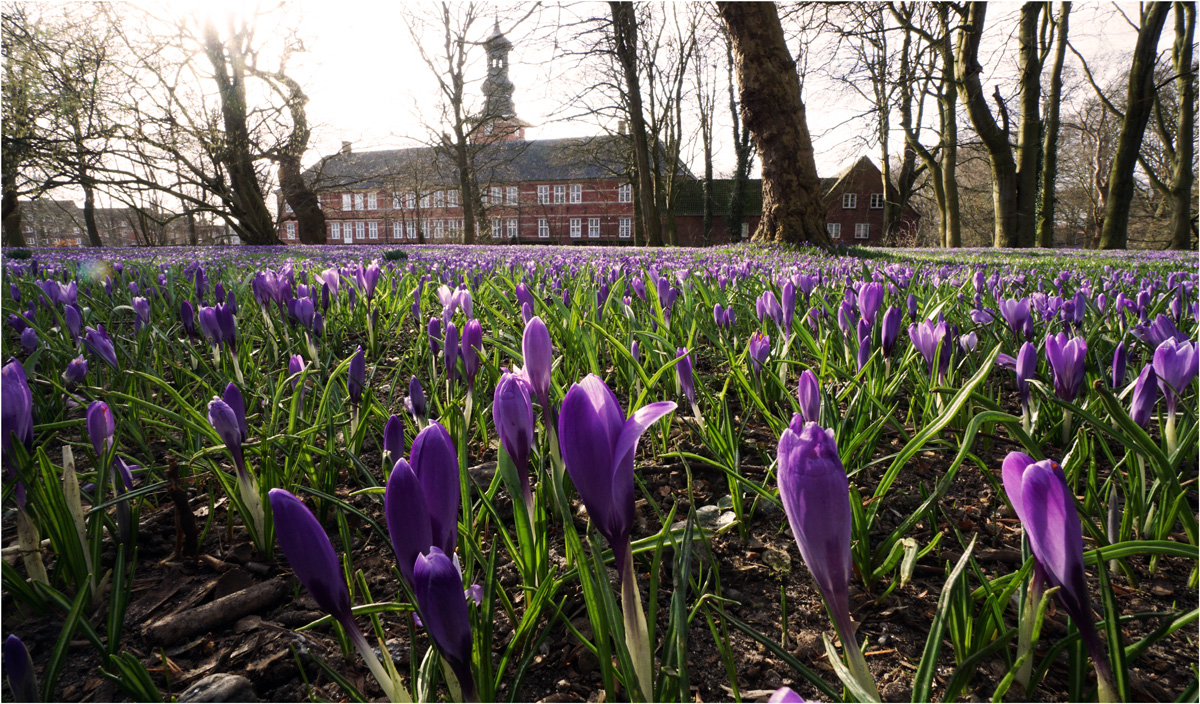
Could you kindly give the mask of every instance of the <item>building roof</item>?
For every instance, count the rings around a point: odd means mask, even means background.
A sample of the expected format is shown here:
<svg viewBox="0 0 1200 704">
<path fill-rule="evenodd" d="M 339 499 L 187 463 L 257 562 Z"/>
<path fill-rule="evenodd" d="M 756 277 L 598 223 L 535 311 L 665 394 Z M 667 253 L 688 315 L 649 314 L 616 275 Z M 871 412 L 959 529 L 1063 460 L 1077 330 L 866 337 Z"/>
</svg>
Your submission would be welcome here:
<svg viewBox="0 0 1200 704">
<path fill-rule="evenodd" d="M 632 159 L 632 147 L 628 135 L 608 135 L 593 137 L 501 142 L 481 146 L 479 180 L 481 184 L 522 182 L 583 180 L 621 176 L 629 172 Z M 447 185 L 446 177 L 457 171 L 448 156 L 430 147 L 340 153 L 327 157 L 306 171 L 306 177 L 318 190 L 336 188 L 381 188 L 397 182 L 415 182 L 423 175 L 429 186 Z"/>
<path fill-rule="evenodd" d="M 686 179 L 680 183 L 675 212 L 676 216 L 702 216 L 704 212 L 703 205 L 703 197 L 704 181 L 699 179 Z M 734 184 L 733 179 L 713 179 L 714 216 L 728 216 L 728 207 Z M 745 182 L 743 215 L 749 216 L 761 214 L 762 204 L 762 181 L 758 179 L 750 179 Z M 826 195 L 840 179 L 838 178 L 820 178 L 821 195 Z"/>
</svg>

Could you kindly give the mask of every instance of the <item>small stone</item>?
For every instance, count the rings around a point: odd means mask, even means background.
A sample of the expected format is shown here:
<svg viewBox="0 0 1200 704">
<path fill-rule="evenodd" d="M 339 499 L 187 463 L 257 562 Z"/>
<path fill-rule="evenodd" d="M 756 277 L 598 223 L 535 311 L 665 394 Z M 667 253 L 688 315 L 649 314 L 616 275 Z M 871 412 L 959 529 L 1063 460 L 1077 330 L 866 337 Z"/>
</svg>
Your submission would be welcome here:
<svg viewBox="0 0 1200 704">
<path fill-rule="evenodd" d="M 257 698 L 250 680 L 242 676 L 223 673 L 219 673 L 204 677 L 190 687 L 179 697 L 178 701 L 182 703 L 257 702 Z"/>
<path fill-rule="evenodd" d="M 571 690 L 571 685 L 569 681 L 565 679 L 561 679 L 556 684 L 557 691 L 564 692 Z"/>
<path fill-rule="evenodd" d="M 770 568 L 775 571 L 787 575 L 790 571 L 790 557 L 786 551 L 768 547 L 764 549 L 762 556 L 763 562 Z"/>
<path fill-rule="evenodd" d="M 879 646 L 884 648 L 889 647 L 892 641 L 892 636 L 886 633 L 879 636 L 876 642 Z"/>
<path fill-rule="evenodd" d="M 735 601 L 741 601 L 743 598 L 743 594 L 737 589 L 730 588 L 724 590 L 724 594 L 725 598 Z"/>
</svg>

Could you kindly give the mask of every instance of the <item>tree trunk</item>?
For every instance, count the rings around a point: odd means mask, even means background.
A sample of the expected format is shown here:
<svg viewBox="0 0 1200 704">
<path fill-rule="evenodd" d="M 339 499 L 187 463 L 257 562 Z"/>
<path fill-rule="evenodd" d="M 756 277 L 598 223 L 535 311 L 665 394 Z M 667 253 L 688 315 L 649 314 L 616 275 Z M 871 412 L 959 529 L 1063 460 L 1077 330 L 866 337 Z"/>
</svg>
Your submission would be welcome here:
<svg viewBox="0 0 1200 704">
<path fill-rule="evenodd" d="M 711 124 L 704 129 L 704 170 L 703 193 L 703 226 L 702 243 L 705 247 L 710 245 L 713 225 L 714 207 L 712 190 L 713 178 L 712 145 Z"/>
<path fill-rule="evenodd" d="M 194 212 L 189 211 L 187 215 L 188 237 L 189 245 L 195 247 L 198 243 L 198 235 L 196 225 L 196 220 Z"/>
<path fill-rule="evenodd" d="M 3 245 L 9 247 L 26 247 L 27 245 L 21 225 L 21 216 L 18 199 L 15 187 L 11 188 L 6 184 L 3 190 L 2 203 L 3 233 Z"/>
<path fill-rule="evenodd" d="M 1037 247 L 1052 247 L 1055 222 L 1056 196 L 1055 182 L 1057 175 L 1057 148 L 1060 123 L 1059 119 L 1062 85 L 1062 73 L 1068 36 L 1068 24 L 1071 2 L 1061 2 L 1056 37 L 1055 57 L 1051 71 L 1050 84 L 1046 100 L 1045 129 L 1042 148 L 1043 158 L 1040 187 L 1042 204 L 1037 223 Z"/>
<path fill-rule="evenodd" d="M 220 40 L 213 24 L 208 24 L 205 29 L 205 52 L 213 67 L 221 103 L 224 131 L 224 141 L 218 156 L 228 175 L 232 202 L 228 203 L 239 234 L 246 244 L 275 244 L 279 242 L 273 218 L 266 206 L 264 196 L 254 166 L 247 123 L 247 106 L 245 92 L 245 59 L 237 36 L 231 37 L 227 43 Z M 229 61 L 225 58 L 228 49 Z"/>
<path fill-rule="evenodd" d="M 631 132 L 634 143 L 635 166 L 638 182 L 638 201 L 640 205 L 640 214 L 648 247 L 663 247 L 662 227 L 655 202 L 655 191 L 652 178 L 648 143 L 637 68 L 637 21 L 633 2 L 609 2 L 613 28 L 615 54 L 621 65 L 625 81 Z"/>
<path fill-rule="evenodd" d="M 311 132 L 307 122 L 306 111 L 307 97 L 298 83 L 281 71 L 272 77 L 287 88 L 286 102 L 292 122 L 292 131 L 284 147 L 276 158 L 279 165 L 280 190 L 297 219 L 298 238 L 302 244 L 326 244 L 326 220 L 320 205 L 318 194 L 304 181 L 301 168 L 301 161 L 306 150 Z"/>
<path fill-rule="evenodd" d="M 102 247 L 103 245 L 99 234 L 95 216 L 95 209 L 94 188 L 90 178 L 81 175 L 80 184 L 82 187 L 84 194 L 83 214 L 88 241 L 90 247 Z"/>
<path fill-rule="evenodd" d="M 1134 171 L 1155 94 L 1154 67 L 1156 60 L 1158 40 L 1170 7 L 1166 2 L 1151 2 L 1145 6 L 1130 69 L 1125 113 L 1110 170 L 1107 201 L 1099 245 L 1100 249 L 1126 249 L 1129 214 L 1135 187 Z"/>
<path fill-rule="evenodd" d="M 1192 189 L 1195 177 L 1193 169 L 1196 105 L 1196 77 L 1193 71 L 1193 45 L 1196 19 L 1194 2 L 1175 2 L 1174 7 L 1175 13 L 1176 35 L 1172 56 L 1176 75 L 1177 97 L 1179 107 L 1177 118 L 1175 160 L 1171 193 L 1172 207 L 1171 234 L 1171 249 L 1191 249 L 1192 234 Z"/>
<path fill-rule="evenodd" d="M 1038 38 L 1038 23 L 1042 14 L 1050 12 L 1048 4 L 1028 2 L 1021 7 L 1018 35 L 1018 55 L 1020 95 L 1019 100 L 1019 120 L 1016 158 L 1017 172 L 1017 247 L 1033 247 L 1036 243 L 1036 222 L 1039 179 L 1039 154 L 1042 148 L 1042 140 L 1040 116 L 1042 62 Z"/>
<path fill-rule="evenodd" d="M 775 5 L 762 2 L 718 2 L 718 10 L 726 25 L 733 44 L 744 124 L 751 133 L 761 161 L 763 190 L 762 218 L 754 236 L 755 240 L 798 244 L 806 242 L 825 247 L 832 246 L 824 228 L 826 211 L 819 185 L 811 139 L 807 128 L 795 63 L 788 51 Z"/>
<path fill-rule="evenodd" d="M 1000 107 L 1004 125 L 1003 130 L 995 121 L 982 90 L 980 75 L 982 68 L 978 61 L 978 52 L 988 3 L 978 2 L 969 5 L 968 15 L 960 33 L 955 68 L 957 88 L 975 129 L 988 152 L 992 179 L 992 186 L 995 215 L 994 247 L 1015 247 L 1019 245 L 1018 194 L 1017 167 L 1009 141 L 1008 119 L 1002 103 Z M 1022 9 L 1021 33 L 1025 31 L 1026 12 Z"/>
</svg>

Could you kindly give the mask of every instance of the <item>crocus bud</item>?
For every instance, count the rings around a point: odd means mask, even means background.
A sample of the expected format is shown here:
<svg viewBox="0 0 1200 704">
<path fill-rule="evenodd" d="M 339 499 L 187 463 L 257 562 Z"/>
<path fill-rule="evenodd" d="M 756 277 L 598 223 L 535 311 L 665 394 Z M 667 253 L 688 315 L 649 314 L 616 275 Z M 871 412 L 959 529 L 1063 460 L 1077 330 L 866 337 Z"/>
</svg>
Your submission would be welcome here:
<svg viewBox="0 0 1200 704">
<path fill-rule="evenodd" d="M 1068 402 L 1073 402 L 1082 387 L 1085 376 L 1087 347 L 1086 342 L 1082 337 L 1068 338 L 1064 332 L 1059 334 L 1047 336 L 1045 345 L 1047 358 L 1053 373 L 1055 393 L 1061 399 Z"/>
<path fill-rule="evenodd" d="M 549 394 L 551 382 L 551 370 L 553 359 L 553 348 L 548 330 L 539 316 L 532 317 L 524 330 L 522 342 L 522 350 L 524 362 L 524 370 L 549 426 L 552 415 Z"/>
<path fill-rule="evenodd" d="M 431 544 L 440 548 L 448 554 L 453 554 L 457 545 L 460 492 L 458 455 L 450 435 L 440 423 L 433 421 L 418 433 L 411 448 L 411 462 L 413 471 L 419 480 L 427 503 L 431 533 Z"/>
<path fill-rule="evenodd" d="M 513 374 L 506 373 L 501 376 L 494 393 L 493 406 L 493 421 L 502 446 L 515 465 L 524 498 L 529 502 L 531 498 L 528 472 L 529 456 L 533 444 L 534 424 L 532 405 L 528 390 L 523 382 Z"/>
<path fill-rule="evenodd" d="M 5 464 L 9 461 L 11 444 L 14 438 L 28 450 L 32 448 L 33 440 L 33 403 L 32 394 L 27 382 L 25 370 L 18 360 L 13 359 L 4 365 L 0 373 L 0 392 L 2 396 L 0 407 L 0 436 Z"/>
<path fill-rule="evenodd" d="M 441 349 L 440 343 L 442 337 L 441 333 L 442 327 L 441 319 L 437 317 L 431 317 L 428 323 L 427 331 L 428 335 L 428 339 L 433 356 L 436 357 Z"/>
<path fill-rule="evenodd" d="M 150 322 L 150 305 L 148 300 L 143 297 L 136 297 L 132 299 L 132 306 L 136 314 L 135 323 L 135 331 L 138 331 Z"/>
<path fill-rule="evenodd" d="M 214 348 L 220 344 L 223 338 L 220 325 L 217 318 L 217 310 L 213 307 L 204 306 L 200 308 L 198 315 L 199 326 L 202 334 Z"/>
<path fill-rule="evenodd" d="M 233 411 L 237 420 L 240 437 L 242 443 L 246 442 L 248 435 L 244 400 L 240 391 L 234 383 L 230 382 L 225 389 L 221 397 L 225 402 Z"/>
<path fill-rule="evenodd" d="M 101 401 L 93 401 L 89 406 L 86 416 L 88 435 L 97 456 L 101 458 L 105 457 L 113 444 L 113 437 L 115 433 L 115 419 L 108 405 Z"/>
<path fill-rule="evenodd" d="M 910 319 L 910 323 L 915 323 L 918 315 L 918 305 L 914 294 L 910 293 L 907 298 L 906 303 L 907 311 Z"/>
<path fill-rule="evenodd" d="M 1147 364 L 1143 369 L 1136 380 L 1131 399 L 1130 417 L 1142 428 L 1147 428 L 1157 400 L 1158 380 L 1153 364 Z"/>
<path fill-rule="evenodd" d="M 873 326 L 875 318 L 882 303 L 884 292 L 883 285 L 878 282 L 870 282 L 862 285 L 858 291 L 857 302 L 861 317 L 869 326 Z"/>
<path fill-rule="evenodd" d="M 217 396 L 208 405 L 208 419 L 211 425 L 216 431 L 235 460 L 235 465 L 240 476 L 244 479 L 249 477 L 245 464 L 242 446 L 242 432 L 237 413 L 227 402 Z"/>
<path fill-rule="evenodd" d="M 758 376 L 770 353 L 770 342 L 769 337 L 765 335 L 760 331 L 756 331 L 752 336 L 749 342 L 749 355 L 751 359 L 755 375 Z"/>
<path fill-rule="evenodd" d="M 277 540 L 294 573 L 320 608 L 343 624 L 353 624 L 350 598 L 339 560 L 325 531 L 310 510 L 294 495 L 282 489 L 270 489 L 269 496 Z"/>
<path fill-rule="evenodd" d="M 365 356 L 361 346 L 358 346 L 350 361 L 348 369 L 347 386 L 350 399 L 353 404 L 358 405 L 361 401 L 362 394 L 364 390 L 365 374 Z"/>
<path fill-rule="evenodd" d="M 422 423 L 427 415 L 425 394 L 419 381 L 415 376 L 411 376 L 409 384 L 409 394 L 404 400 L 405 409 L 418 423 Z"/>
<path fill-rule="evenodd" d="M 38 343 L 38 336 L 35 329 L 28 327 L 21 332 L 20 341 L 26 355 L 31 354 L 37 349 Z"/>
<path fill-rule="evenodd" d="M 82 383 L 86 376 L 88 369 L 87 361 L 81 356 L 71 361 L 67 366 L 63 374 L 63 379 L 69 384 L 77 384 Z"/>
<path fill-rule="evenodd" d="M 78 340 L 82 330 L 82 317 L 77 305 L 67 305 L 64 310 L 64 320 L 68 333 L 73 340 Z"/>
<path fill-rule="evenodd" d="M 470 666 L 473 640 L 461 573 L 449 556 L 434 545 L 416 559 L 414 569 L 414 592 L 428 633 L 444 659 L 458 679 L 465 701 L 476 700 L 475 686 Z"/>
<path fill-rule="evenodd" d="M 1196 345 L 1190 341 L 1180 343 L 1173 339 L 1167 339 L 1158 346 L 1153 355 L 1153 366 L 1158 378 L 1158 384 L 1166 400 L 1168 413 L 1172 415 L 1176 413 L 1179 398 L 1185 391 L 1197 374 L 1198 355 Z"/>
<path fill-rule="evenodd" d="M 1015 366 L 1017 385 L 1023 407 L 1029 407 L 1030 390 L 1028 381 L 1036 376 L 1037 350 L 1031 342 L 1024 342 L 1018 354 Z"/>
<path fill-rule="evenodd" d="M 895 347 L 895 344 L 898 337 L 901 321 L 901 313 L 899 309 L 893 306 L 888 308 L 883 317 L 882 324 L 881 344 L 884 356 L 890 358 Z"/>
<path fill-rule="evenodd" d="M 1124 385 L 1126 376 L 1127 356 L 1125 345 L 1123 341 L 1118 344 L 1114 352 L 1112 367 L 1112 388 L 1117 389 Z"/>
<path fill-rule="evenodd" d="M 640 346 L 638 340 L 634 339 L 631 343 L 630 350 L 630 354 L 634 361 L 640 363 L 641 356 L 640 353 Z"/>
<path fill-rule="evenodd" d="M 35 702 L 40 701 L 38 696 L 36 678 L 32 659 L 23 642 L 16 635 L 9 635 L 6 639 L 3 646 L 3 657 L 4 671 L 8 679 L 14 702 Z"/>
<path fill-rule="evenodd" d="M 820 422 L 821 393 L 818 381 L 814 373 L 807 368 L 800 376 L 797 394 L 800 408 L 801 423 Z"/>
<path fill-rule="evenodd" d="M 183 300 L 180 306 L 180 317 L 182 326 L 185 333 L 189 338 L 194 338 L 196 334 L 195 319 L 195 314 L 192 306 L 188 300 Z"/>
<path fill-rule="evenodd" d="M 457 380 L 457 366 L 459 355 L 459 338 L 457 328 L 453 322 L 448 322 L 445 327 L 444 349 L 443 360 L 446 370 L 448 379 L 453 383 Z"/>
<path fill-rule="evenodd" d="M 462 336 L 462 347 L 461 354 L 469 385 L 473 387 L 475 379 L 481 363 L 483 333 L 481 323 L 476 319 L 471 319 L 465 324 Z"/>
<path fill-rule="evenodd" d="M 400 417 L 396 415 L 391 415 L 384 428 L 383 441 L 383 463 L 385 467 L 392 465 L 403 456 L 404 444 L 404 425 Z"/>
</svg>

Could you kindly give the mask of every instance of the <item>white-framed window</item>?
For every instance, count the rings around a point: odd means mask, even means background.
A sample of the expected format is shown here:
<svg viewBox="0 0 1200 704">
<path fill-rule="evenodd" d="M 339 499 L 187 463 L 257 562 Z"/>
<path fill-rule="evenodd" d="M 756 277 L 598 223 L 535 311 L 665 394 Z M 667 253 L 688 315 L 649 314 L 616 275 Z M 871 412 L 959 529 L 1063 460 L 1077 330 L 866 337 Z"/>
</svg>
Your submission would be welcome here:
<svg viewBox="0 0 1200 704">
<path fill-rule="evenodd" d="M 286 238 L 290 240 L 296 239 L 296 222 L 286 222 Z"/>
<path fill-rule="evenodd" d="M 406 224 L 406 229 L 407 239 L 412 240 L 417 240 L 417 225 L 415 221 L 408 221 Z"/>
<path fill-rule="evenodd" d="M 402 239 L 403 237 L 402 226 L 401 222 L 397 221 L 393 221 L 391 224 L 391 238 L 394 240 Z"/>
<path fill-rule="evenodd" d="M 354 193 L 354 210 L 360 211 L 364 209 L 364 193 Z"/>
<path fill-rule="evenodd" d="M 451 239 L 457 240 L 461 235 L 462 229 L 462 220 L 452 219 L 448 221 L 448 233 Z"/>
<path fill-rule="evenodd" d="M 402 207 L 401 202 L 401 194 L 395 191 L 392 195 L 392 209 L 397 210 Z"/>
<path fill-rule="evenodd" d="M 857 193 L 844 193 L 842 204 L 843 209 L 855 209 L 857 206 Z"/>
<path fill-rule="evenodd" d="M 367 193 L 367 210 L 378 210 L 378 194 L 374 192 Z"/>
<path fill-rule="evenodd" d="M 434 192 L 433 197 L 433 206 L 437 208 L 441 208 L 445 207 L 445 191 L 439 190 Z"/>
<path fill-rule="evenodd" d="M 409 192 L 405 194 L 405 207 L 408 209 L 415 209 L 417 202 L 416 194 L 413 192 Z"/>
<path fill-rule="evenodd" d="M 582 184 L 572 184 L 570 187 L 569 203 L 576 204 L 582 203 Z"/>
<path fill-rule="evenodd" d="M 542 205 L 550 203 L 550 187 L 547 185 L 539 185 L 537 188 L 538 200 L 538 204 Z"/>
<path fill-rule="evenodd" d="M 571 218 L 569 222 L 569 233 L 571 238 L 578 238 L 582 236 L 581 218 Z"/>
<path fill-rule="evenodd" d="M 503 201 L 503 188 L 499 186 L 493 186 L 489 188 L 490 194 L 490 202 L 494 205 L 500 205 Z"/>
<path fill-rule="evenodd" d="M 430 237 L 430 221 L 426 220 L 421 222 L 421 233 L 424 240 L 428 240 Z"/>
<path fill-rule="evenodd" d="M 420 197 L 420 208 L 429 208 L 431 205 L 431 198 L 429 194 L 426 194 Z"/>
<path fill-rule="evenodd" d="M 460 200 L 460 190 L 451 190 L 447 192 L 447 207 L 458 207 Z"/>
<path fill-rule="evenodd" d="M 502 226 L 501 219 L 497 218 L 493 218 L 490 222 L 491 238 L 499 238 L 502 234 Z"/>
<path fill-rule="evenodd" d="M 343 223 L 343 241 L 348 243 L 352 243 L 354 239 L 353 230 L 353 223 L 346 222 L 348 223 Z"/>
<path fill-rule="evenodd" d="M 355 223 L 355 227 L 356 239 L 363 240 L 365 236 L 365 227 L 366 223 L 361 221 Z"/>
<path fill-rule="evenodd" d="M 600 235 L 600 218 L 596 217 L 592 217 L 588 219 L 588 238 L 598 238 Z"/>
<path fill-rule="evenodd" d="M 379 235 L 378 222 L 372 221 L 368 223 L 368 238 L 373 240 L 377 240 Z"/>
<path fill-rule="evenodd" d="M 882 209 L 884 206 L 884 193 L 872 193 L 870 196 L 869 208 L 874 209 Z"/>
<path fill-rule="evenodd" d="M 869 239 L 869 224 L 865 223 L 859 223 L 855 225 L 855 239 Z"/>
<path fill-rule="evenodd" d="M 630 238 L 632 234 L 632 218 L 628 217 L 620 217 L 618 223 L 618 234 L 619 238 Z"/>
<path fill-rule="evenodd" d="M 549 238 L 550 235 L 548 221 L 544 218 L 538 218 L 538 238 Z"/>
<path fill-rule="evenodd" d="M 434 239 L 442 239 L 445 234 L 445 220 L 435 220 L 434 223 Z"/>
<path fill-rule="evenodd" d="M 632 184 L 621 184 L 618 188 L 618 202 L 623 203 L 632 203 Z"/>
<path fill-rule="evenodd" d="M 348 193 L 344 193 L 342 196 L 342 211 L 348 211 L 352 210 L 352 195 Z"/>
<path fill-rule="evenodd" d="M 330 239 L 337 240 L 341 238 L 341 227 L 339 222 L 331 222 L 330 225 Z"/>
<path fill-rule="evenodd" d="M 507 229 L 507 236 L 510 238 L 514 238 L 518 236 L 518 220 L 515 218 L 509 218 L 506 225 Z"/>
<path fill-rule="evenodd" d="M 841 235 L 841 223 L 827 223 L 825 228 L 830 239 L 840 239 Z"/>
<path fill-rule="evenodd" d="M 514 205 L 518 205 L 518 188 L 514 186 L 508 186 L 506 189 L 506 198 L 507 204 Z"/>
<path fill-rule="evenodd" d="M 566 193 L 566 187 L 563 185 L 554 185 L 554 204 L 561 204 L 565 203 Z"/>
</svg>

